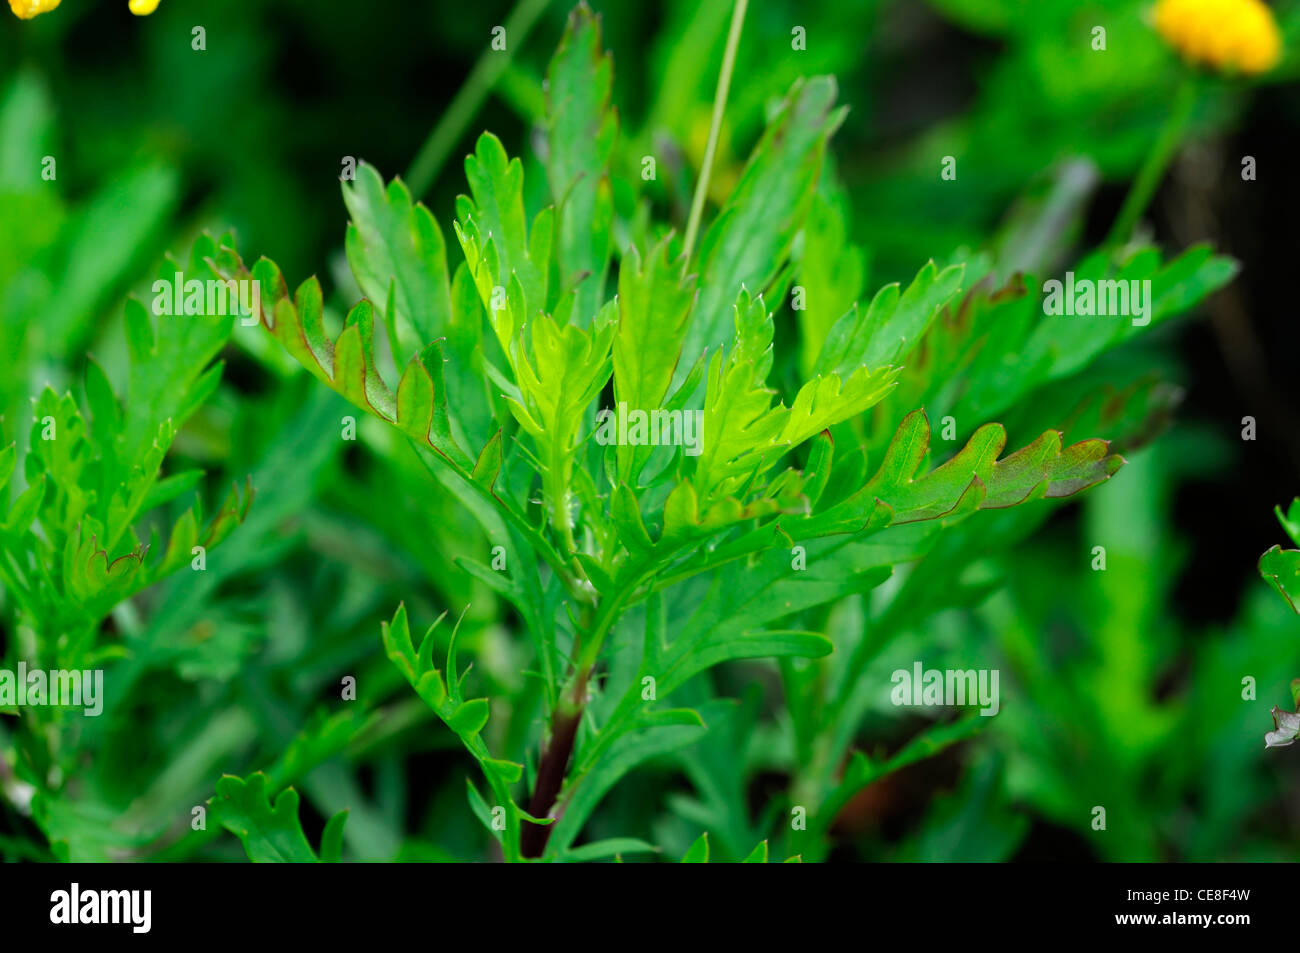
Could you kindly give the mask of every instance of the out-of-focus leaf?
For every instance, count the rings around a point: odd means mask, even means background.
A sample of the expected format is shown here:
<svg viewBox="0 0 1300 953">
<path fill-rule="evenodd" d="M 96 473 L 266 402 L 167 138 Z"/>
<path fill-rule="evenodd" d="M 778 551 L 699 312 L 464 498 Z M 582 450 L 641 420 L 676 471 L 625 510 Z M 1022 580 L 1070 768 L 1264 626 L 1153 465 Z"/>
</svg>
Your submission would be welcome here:
<svg viewBox="0 0 1300 953">
<path fill-rule="evenodd" d="M 591 861 L 624 854 L 647 853 L 658 853 L 660 848 L 635 838 L 611 838 L 606 840 L 592 842 L 570 850 L 559 859 L 563 861 L 574 862 Z"/>
</svg>

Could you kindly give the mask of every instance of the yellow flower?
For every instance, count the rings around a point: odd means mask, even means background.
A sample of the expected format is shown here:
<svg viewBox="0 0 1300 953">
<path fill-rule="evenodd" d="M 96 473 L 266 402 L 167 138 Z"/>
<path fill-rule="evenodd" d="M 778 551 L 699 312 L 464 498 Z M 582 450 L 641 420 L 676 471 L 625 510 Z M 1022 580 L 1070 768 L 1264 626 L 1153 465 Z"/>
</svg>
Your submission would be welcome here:
<svg viewBox="0 0 1300 953">
<path fill-rule="evenodd" d="M 62 0 L 8 0 L 11 9 L 16 16 L 21 19 L 30 19 L 38 15 L 56 9 L 60 4 Z M 138 16 L 148 15 L 154 12 L 161 0 L 129 0 L 129 6 L 130 12 Z"/>
<path fill-rule="evenodd" d="M 1155 26 L 1164 39 L 1190 62 L 1206 64 L 1220 71 L 1256 74 L 1270 70 L 1280 60 L 1281 48 L 1280 32 L 1270 9 L 1260 0 L 1159 0 L 1155 13 Z"/>
<path fill-rule="evenodd" d="M 58 7 L 61 0 L 9 0 L 9 4 L 14 15 L 21 19 L 29 19 Z"/>
</svg>

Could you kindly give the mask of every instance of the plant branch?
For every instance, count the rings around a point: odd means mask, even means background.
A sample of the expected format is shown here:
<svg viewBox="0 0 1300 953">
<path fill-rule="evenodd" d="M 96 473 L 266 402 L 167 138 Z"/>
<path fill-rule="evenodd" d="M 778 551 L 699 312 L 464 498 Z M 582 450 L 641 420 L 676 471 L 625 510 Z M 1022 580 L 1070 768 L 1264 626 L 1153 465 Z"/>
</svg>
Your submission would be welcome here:
<svg viewBox="0 0 1300 953">
<path fill-rule="evenodd" d="M 536 781 L 528 809 L 530 816 L 545 819 L 554 805 L 565 780 L 585 706 L 587 686 L 590 670 L 579 669 L 575 674 L 570 691 L 563 694 L 552 715 L 550 739 L 539 763 Z M 526 858 L 540 858 L 544 853 L 552 825 L 543 825 L 524 820 L 521 836 L 521 853 Z"/>
<path fill-rule="evenodd" d="M 551 717 L 550 739 L 539 763 L 538 774 L 527 812 L 532 816 L 541 819 L 550 813 L 564 784 L 573 755 L 577 733 L 585 708 L 588 682 L 593 671 L 604 639 L 618 619 L 630 596 L 641 581 L 641 576 L 628 581 L 617 596 L 601 601 L 598 607 L 586 606 L 579 628 L 578 638 L 587 637 L 574 645 L 575 665 L 571 682 L 562 693 Z M 525 821 L 521 841 L 523 857 L 534 858 L 542 856 L 553 825 L 540 825 Z"/>
</svg>

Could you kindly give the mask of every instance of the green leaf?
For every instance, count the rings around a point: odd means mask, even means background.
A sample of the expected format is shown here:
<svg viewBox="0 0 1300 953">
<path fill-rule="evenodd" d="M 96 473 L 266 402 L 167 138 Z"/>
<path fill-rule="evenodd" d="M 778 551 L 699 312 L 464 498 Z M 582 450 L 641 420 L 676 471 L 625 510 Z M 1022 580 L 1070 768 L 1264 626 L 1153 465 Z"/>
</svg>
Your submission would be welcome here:
<svg viewBox="0 0 1300 953">
<path fill-rule="evenodd" d="M 25 489 L 11 505 L 4 523 L 4 531 L 8 534 L 25 533 L 31 525 L 38 511 L 43 505 L 50 483 L 43 473 Z"/>
<path fill-rule="evenodd" d="M 124 422 L 119 458 L 126 460 L 137 458 L 156 437 L 160 423 L 168 419 L 177 431 L 215 385 L 215 379 L 207 376 L 210 364 L 231 337 L 236 307 L 206 292 L 221 277 L 212 265 L 229 267 L 235 262 L 233 246 L 224 239 L 220 245 L 205 235 L 195 242 L 186 266 L 168 259 L 158 270 L 156 288 L 170 287 L 171 314 L 157 314 L 158 298 L 165 293 L 155 290 L 155 317 L 151 317 L 143 305 L 131 298 L 126 303 L 131 362 L 124 405 L 131 409 Z M 197 313 L 190 313 L 190 305 L 196 303 L 186 285 L 193 281 L 203 282 L 204 293 Z M 175 289 L 180 281 L 183 301 L 176 300 Z"/>
<path fill-rule="evenodd" d="M 801 539 L 830 532 L 854 532 L 869 526 L 877 527 L 960 516 L 978 509 L 1011 507 L 1034 499 L 1067 497 L 1109 479 L 1125 462 L 1118 454 L 1108 454 L 1108 442 L 1095 438 L 1063 448 L 1060 432 L 1050 430 L 1025 447 L 998 461 L 1006 442 L 1006 430 L 996 423 L 980 427 L 961 451 L 938 468 L 925 474 L 922 465 L 929 453 L 930 428 L 924 410 L 916 410 L 902 421 L 873 479 L 851 497 L 805 520 L 786 522 L 785 529 L 793 538 Z"/>
<path fill-rule="evenodd" d="M 487 723 L 490 711 L 488 699 L 480 698 L 461 703 L 446 719 L 448 726 L 459 735 L 466 736 L 473 736 L 478 734 Z"/>
<path fill-rule="evenodd" d="M 854 306 L 863 290 L 866 270 L 862 250 L 848 241 L 848 200 L 841 188 L 824 174 L 813 198 L 803 231 L 803 245 L 798 267 L 797 283 L 804 295 L 803 308 L 796 313 L 799 323 L 800 370 L 805 379 L 815 375 L 819 355 L 833 325 Z"/>
<path fill-rule="evenodd" d="M 646 760 L 677 750 L 700 739 L 708 729 L 696 723 L 681 723 L 675 720 L 672 724 L 638 730 L 635 720 L 615 726 L 609 740 L 602 741 L 599 735 L 576 753 L 572 770 L 561 795 L 561 809 L 548 845 L 548 853 L 562 855 L 581 831 L 584 824 L 606 793 L 627 773 Z M 701 719 L 707 724 L 710 718 L 719 717 L 733 706 L 727 701 L 714 701 L 699 706 Z"/>
<path fill-rule="evenodd" d="M 1259 571 L 1266 581 L 1284 598 L 1294 611 L 1300 612 L 1300 550 L 1284 550 L 1279 546 L 1274 546 L 1261 557 L 1258 564 Z M 1283 528 L 1295 543 L 1300 544 L 1300 498 L 1295 498 L 1284 515 L 1280 507 L 1275 507 L 1275 514 Z"/>
<path fill-rule="evenodd" d="M 530 233 L 527 226 L 523 200 L 523 171 L 519 158 L 510 159 L 500 141 L 489 132 L 480 136 L 474 153 L 465 159 L 465 171 L 473 199 L 461 195 L 457 201 L 458 235 L 485 306 L 492 312 L 492 288 L 509 286 L 512 276 L 519 282 L 523 298 L 522 307 L 515 315 L 516 322 L 525 322 L 548 307 L 548 271 L 554 227 L 554 210 L 548 207 L 536 217 Z"/>
<path fill-rule="evenodd" d="M 717 496 L 730 495 L 760 469 L 771 465 L 785 449 L 778 441 L 785 424 L 785 415 L 771 406 L 774 392 L 766 387 L 766 377 L 772 363 L 773 322 L 761 298 L 753 299 L 743 290 L 734 305 L 735 333 L 731 354 L 725 358 L 720 350 L 710 360 L 704 409 L 702 451 L 696 462 L 694 481 L 699 496 L 707 503 Z"/>
<path fill-rule="evenodd" d="M 0 450 L 0 491 L 7 487 L 14 470 L 16 461 L 16 448 L 15 444 L 11 443 Z"/>
<path fill-rule="evenodd" d="M 502 839 L 502 833 L 493 823 L 491 808 L 471 780 L 466 778 L 467 796 L 473 814 L 499 843 Z"/>
<path fill-rule="evenodd" d="M 0 174 L 7 187 L 27 185 L 27 189 L 15 189 L 23 192 L 34 191 L 39 188 L 41 159 L 50 153 L 55 125 L 54 106 L 50 92 L 40 71 L 32 64 L 13 75 L 12 82 L 7 82 L 0 100 Z"/>
<path fill-rule="evenodd" d="M 397 178 L 385 187 L 381 175 L 368 163 L 358 163 L 355 181 L 343 184 L 343 196 L 351 219 L 346 232 L 347 259 L 363 293 L 378 306 L 388 300 L 391 286 L 396 323 L 402 353 L 394 355 L 399 366 L 434 339 L 447 334 L 452 322 L 450 288 L 445 240 L 436 220 L 422 203 L 414 203 L 407 187 Z"/>
<path fill-rule="evenodd" d="M 588 407 L 599 395 L 611 372 L 610 350 L 616 331 L 616 324 L 599 320 L 588 330 L 572 324 L 561 325 L 550 315 L 541 315 L 531 326 L 529 354 L 521 351 L 514 365 L 522 398 L 510 400 L 511 409 L 519 423 L 536 441 L 543 480 L 544 501 L 553 522 L 567 538 L 572 526 L 571 486 L 573 461 Z"/>
<path fill-rule="evenodd" d="M 709 858 L 709 852 L 708 835 L 705 831 L 692 845 L 681 859 L 680 863 L 707 863 Z"/>
<path fill-rule="evenodd" d="M 892 389 L 897 375 L 895 368 L 870 368 L 862 366 L 855 369 L 842 381 L 839 376 L 818 377 L 801 387 L 787 415 L 779 441 L 788 446 L 797 446 L 811 437 L 859 414 L 883 400 Z"/>
<path fill-rule="evenodd" d="M 140 260 L 140 250 L 151 247 L 175 211 L 180 193 L 180 177 L 177 170 L 157 163 L 124 169 L 102 185 L 72 220 L 62 239 L 64 250 L 60 269 L 51 277 L 58 292 L 50 301 L 39 328 L 41 349 L 52 357 L 69 357 L 93 329 L 88 320 L 111 302 L 107 294 L 139 276 L 136 269 L 148 262 Z M 158 277 L 171 283 L 175 271 L 186 271 L 186 278 L 201 277 L 194 258 L 185 269 L 167 262 Z M 191 316 L 170 318 L 179 337 L 201 337 L 206 330 L 189 327 Z"/>
<path fill-rule="evenodd" d="M 742 290 L 735 306 L 736 332 L 730 356 L 715 354 L 710 363 L 704 409 L 702 450 L 696 462 L 694 485 L 705 506 L 718 498 L 739 492 L 786 452 L 819 432 L 863 412 L 886 397 L 898 372 L 895 368 L 855 368 L 844 382 L 836 375 L 817 378 L 801 387 L 791 408 L 771 405 L 773 392 L 764 385 L 772 362 L 773 321 L 761 298 L 753 299 Z"/>
<path fill-rule="evenodd" d="M 582 862 L 601 859 L 612 856 L 637 853 L 658 853 L 660 849 L 644 841 L 632 838 L 609 838 L 609 839 L 593 842 L 571 849 L 558 859 L 565 862 Z"/>
<path fill-rule="evenodd" d="M 615 400 L 630 410 L 654 411 L 662 408 L 679 361 L 696 292 L 694 276 L 684 276 L 685 259 L 671 260 L 669 241 L 665 238 L 649 252 L 644 262 L 634 245 L 629 247 L 620 265 L 618 283 L 618 325 L 612 348 Z M 620 445 L 618 449 L 619 477 L 624 482 L 634 481 L 650 455 L 650 448 L 639 448 Z"/>
<path fill-rule="evenodd" d="M 328 820 L 322 833 L 322 838 L 320 859 L 321 863 L 339 863 L 341 860 L 343 832 L 349 813 L 345 810 L 337 813 Z"/>
<path fill-rule="evenodd" d="M 1300 550 L 1284 550 L 1279 546 L 1274 546 L 1260 557 L 1258 568 L 1261 575 L 1287 602 L 1294 611 L 1300 612 Z"/>
<path fill-rule="evenodd" d="M 1163 266 L 1159 251 L 1150 247 L 1139 248 L 1120 263 L 1113 262 L 1102 252 L 1095 252 L 1073 268 L 1076 289 L 1082 280 L 1097 283 L 1104 281 L 1137 282 L 1147 313 L 1139 315 L 1132 299 L 1128 304 L 1132 314 L 1102 315 L 1040 313 L 1025 346 L 1022 361 L 1034 367 L 1043 355 L 1050 355 L 1048 379 L 1057 379 L 1075 372 L 1118 343 L 1147 333 L 1172 316 L 1187 312 L 1210 293 L 1230 282 L 1240 268 L 1234 260 L 1214 254 L 1208 244 L 1194 246 Z"/>
<path fill-rule="evenodd" d="M 147 512 L 169 502 L 196 487 L 205 474 L 202 470 L 193 469 L 180 472 L 159 480 L 151 487 L 141 507 L 141 512 Z"/>
<path fill-rule="evenodd" d="M 265 771 L 268 787 L 281 788 L 301 779 L 315 768 L 346 749 L 357 737 L 380 720 L 379 712 L 362 712 L 349 708 L 332 714 L 322 709 L 315 711 L 305 725 L 288 744 L 274 764 Z"/>
<path fill-rule="evenodd" d="M 491 489 L 495 484 L 503 463 L 502 432 L 499 428 L 485 445 L 476 461 L 471 475 L 474 481 Z"/>
<path fill-rule="evenodd" d="M 373 310 L 365 303 L 353 309 L 338 340 L 331 343 L 324 330 L 321 288 L 315 278 L 303 283 L 290 300 L 283 277 L 274 263 L 262 258 L 251 273 L 262 289 L 263 321 L 268 330 L 312 374 L 360 408 L 394 426 L 468 476 L 473 464 L 453 435 L 444 379 L 442 353 L 436 341 L 408 361 L 394 396 L 377 372 L 373 352 Z M 243 264 L 237 262 L 225 274 L 243 274 Z"/>
<path fill-rule="evenodd" d="M 845 374 L 858 367 L 901 363 L 918 344 L 937 316 L 959 293 L 964 272 L 963 265 L 950 266 L 940 271 L 931 260 L 919 272 L 905 293 L 900 294 L 898 284 L 887 285 L 878 292 L 865 312 L 860 314 L 856 306 L 833 326 L 828 334 L 817 365 L 819 372 Z"/>
<path fill-rule="evenodd" d="M 218 821 L 239 838 L 250 860 L 254 862 L 289 863 L 320 863 L 303 831 L 298 815 L 298 794 L 293 788 L 282 789 L 272 805 L 265 775 L 257 772 L 246 779 L 230 775 L 224 776 L 218 781 L 216 795 L 209 803 Z M 339 857 L 343 825 L 346 819 L 346 812 L 341 812 L 330 820 L 325 829 L 322 845 L 322 855 L 327 862 L 336 862 Z"/>
<path fill-rule="evenodd" d="M 1274 512 L 1283 528 L 1294 543 L 1300 546 L 1300 496 L 1292 501 L 1285 515 L 1279 506 L 1274 508 Z"/>
<path fill-rule="evenodd" d="M 122 426 L 122 412 L 108 377 L 98 361 L 88 355 L 85 378 L 87 400 L 97 439 L 103 445 L 112 446 Z"/>
<path fill-rule="evenodd" d="M 583 326 L 592 320 L 604 301 L 604 288 L 612 244 L 613 200 L 608 169 L 617 133 L 617 116 L 610 103 L 613 77 L 613 59 L 601 49 L 600 19 L 582 2 L 570 14 L 564 34 L 547 71 L 546 89 L 547 171 L 552 197 L 557 209 L 556 244 L 564 289 L 576 288 L 575 317 Z"/>
<path fill-rule="evenodd" d="M 703 351 L 720 347 L 729 337 L 726 319 L 727 307 L 745 287 L 757 295 L 767 289 L 782 270 L 794 238 L 805 220 L 828 140 L 843 119 L 844 111 L 835 109 L 836 85 L 832 77 L 821 76 L 796 82 L 754 150 L 730 198 L 701 240 L 699 251 L 700 296 L 695 319 L 688 333 L 684 351 L 688 368 Z M 685 377 L 685 368 L 678 367 L 677 381 Z"/>
<path fill-rule="evenodd" d="M 510 798 L 508 787 L 522 776 L 522 765 L 494 758 L 480 734 L 490 717 L 490 705 L 487 699 L 460 700 L 459 680 L 449 685 L 432 663 L 435 630 L 445 616 L 439 618 L 425 633 L 417 650 L 412 640 L 404 603 L 398 607 L 391 622 L 381 623 L 381 637 L 388 657 L 431 709 L 460 739 L 466 750 L 475 758 L 491 789 L 497 805 L 507 808 L 506 831 L 499 831 L 492 825 L 491 810 L 470 781 L 468 786 L 471 805 L 484 824 L 503 845 L 507 860 L 519 859 L 519 822 L 524 813 Z M 447 674 L 455 680 L 455 636 L 454 632 L 447 654 Z"/>
</svg>

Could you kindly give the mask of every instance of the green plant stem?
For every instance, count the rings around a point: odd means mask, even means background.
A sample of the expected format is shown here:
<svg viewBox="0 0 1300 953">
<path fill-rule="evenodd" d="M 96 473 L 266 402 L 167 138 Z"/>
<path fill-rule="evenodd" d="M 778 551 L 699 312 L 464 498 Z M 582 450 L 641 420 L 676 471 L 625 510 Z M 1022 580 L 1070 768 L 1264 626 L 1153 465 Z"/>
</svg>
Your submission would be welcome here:
<svg viewBox="0 0 1300 953">
<path fill-rule="evenodd" d="M 590 670 L 596 666 L 603 641 L 620 617 L 624 609 L 631 604 L 640 587 L 647 577 L 645 573 L 629 573 L 625 578 L 627 583 L 621 586 L 616 596 L 601 600 L 595 612 L 590 634 L 580 646 L 575 646 L 576 664 L 578 669 Z"/>
<path fill-rule="evenodd" d="M 537 778 L 527 812 L 534 817 L 545 818 L 555 805 L 567 775 L 574 751 L 577 733 L 585 708 L 588 684 L 605 637 L 616 622 L 642 577 L 637 577 L 621 590 L 619 595 L 601 601 L 598 606 L 586 605 L 579 623 L 579 641 L 575 641 L 573 673 L 551 715 L 550 737 L 539 763 Z M 525 858 L 542 857 L 553 825 L 539 825 L 525 821 L 520 847 Z"/>
<path fill-rule="evenodd" d="M 1128 240 L 1138 220 L 1147 208 L 1181 142 L 1196 102 L 1197 86 L 1195 76 L 1189 73 L 1176 93 L 1173 107 L 1153 147 L 1147 156 L 1103 245 L 1106 249 L 1113 248 Z"/>
<path fill-rule="evenodd" d="M 699 178 L 693 198 L 684 239 L 683 252 L 688 260 L 693 249 L 703 211 L 718 140 L 748 0 L 736 0 L 729 31 L 715 97 L 710 129 Z"/>
<path fill-rule="evenodd" d="M 415 198 L 420 198 L 432 185 L 451 151 L 463 135 L 500 77 L 512 60 L 515 51 L 526 39 L 535 24 L 548 5 L 550 0 L 520 0 L 504 23 L 507 45 L 505 50 L 494 50 L 490 47 L 480 55 L 467 78 L 424 142 L 412 163 L 405 179 Z"/>
</svg>

